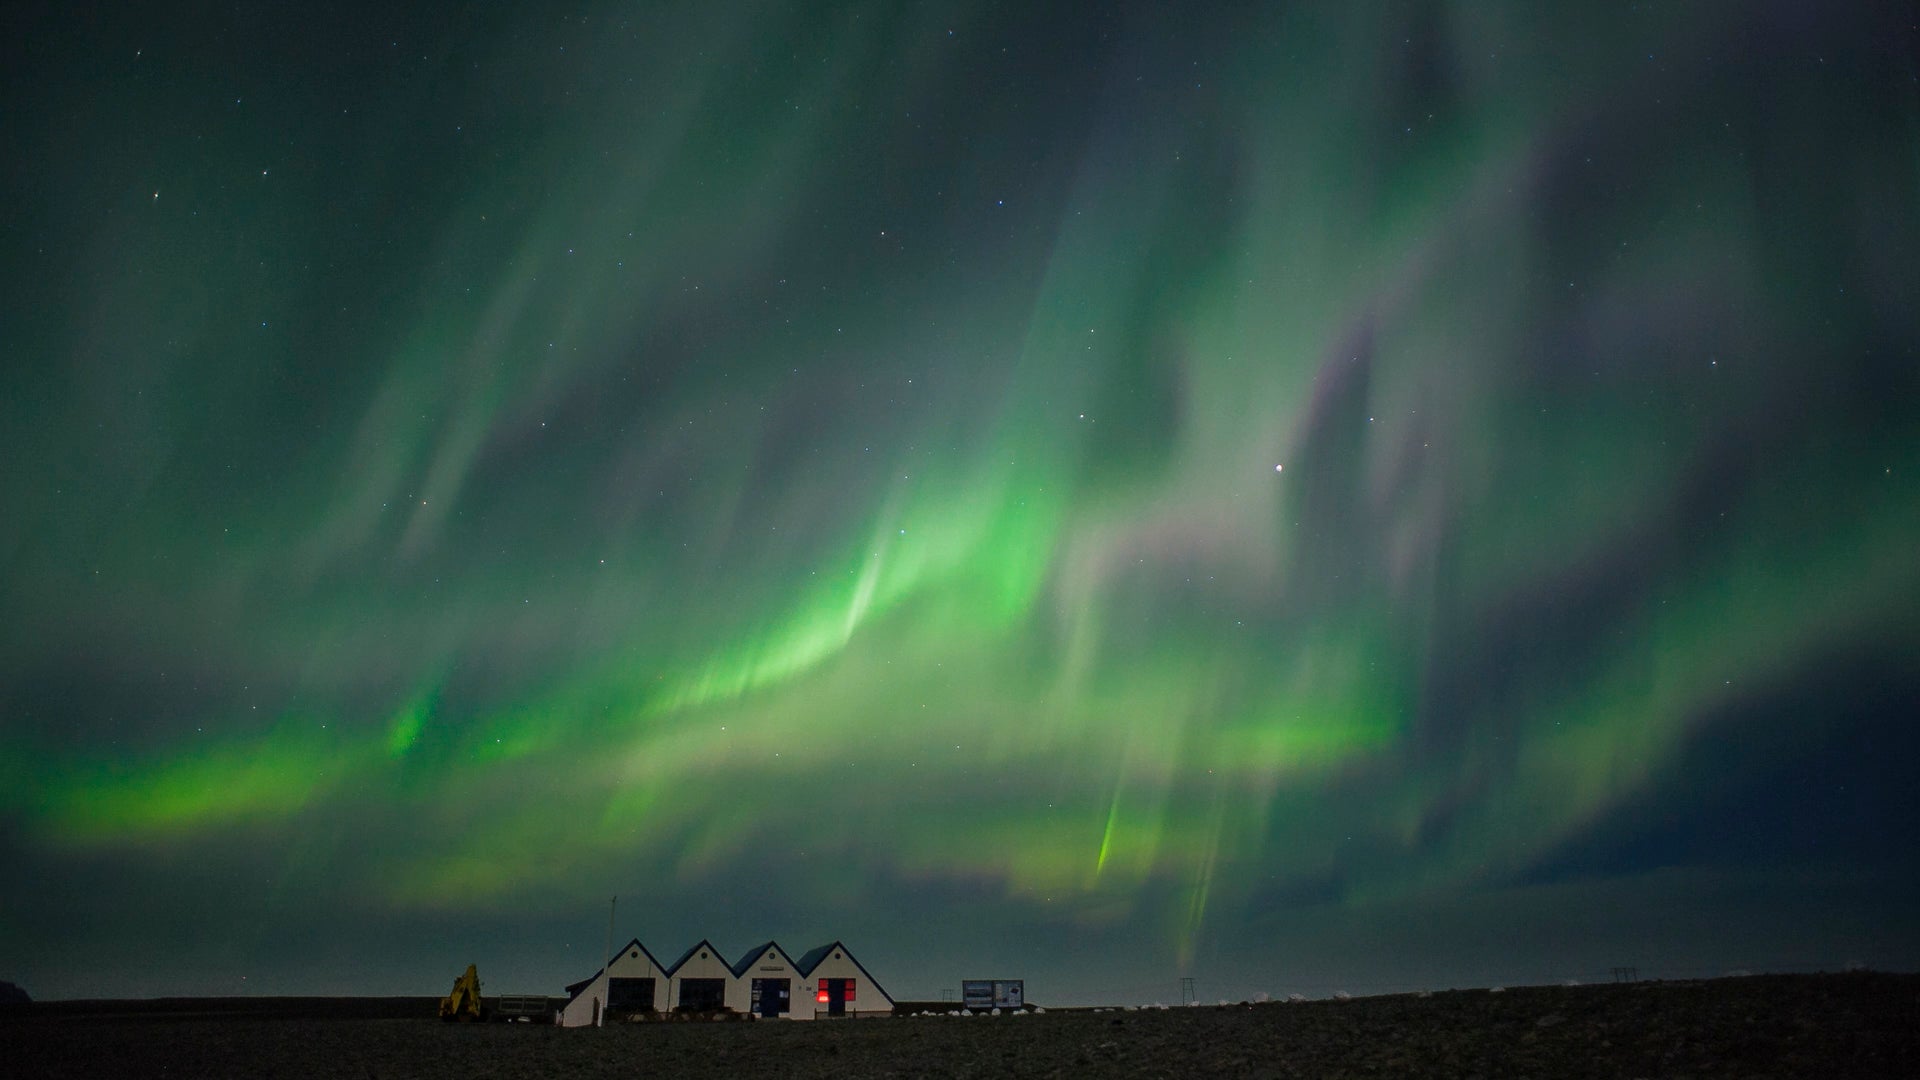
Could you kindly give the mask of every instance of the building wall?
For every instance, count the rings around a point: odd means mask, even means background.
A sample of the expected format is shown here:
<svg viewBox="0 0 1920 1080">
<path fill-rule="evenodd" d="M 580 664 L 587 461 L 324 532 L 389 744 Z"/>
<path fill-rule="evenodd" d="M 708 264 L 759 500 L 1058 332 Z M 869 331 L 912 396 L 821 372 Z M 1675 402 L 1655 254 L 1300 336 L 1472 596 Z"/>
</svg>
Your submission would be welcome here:
<svg viewBox="0 0 1920 1080">
<path fill-rule="evenodd" d="M 811 1015 L 796 1015 L 803 1019 L 827 1016 L 827 1005 L 817 1002 L 818 980 L 822 978 L 850 978 L 855 980 L 854 1000 L 847 1005 L 847 1012 L 855 1017 L 891 1015 L 894 1003 L 863 972 L 844 948 L 836 948 L 828 953 L 807 976 L 802 999 L 795 1004 L 795 1014 L 801 1014 L 811 1009 Z"/>
<path fill-rule="evenodd" d="M 704 943 L 675 971 L 666 997 L 660 1007 L 669 1011 L 680 1003 L 680 984 L 687 978 L 718 978 L 726 981 L 726 1000 L 731 1002 L 733 993 L 733 976 L 728 965 L 710 943 Z"/>
<path fill-rule="evenodd" d="M 630 945 L 610 964 L 610 971 L 597 975 L 592 983 L 562 1011 L 560 1023 L 564 1026 L 587 1026 L 593 1024 L 597 1008 L 604 1009 L 609 975 L 620 978 L 651 978 L 655 980 L 653 1009 L 663 1010 L 668 978 L 637 945 Z"/>
<path fill-rule="evenodd" d="M 612 978 L 654 978 L 654 1010 L 668 1012 L 679 1002 L 680 981 L 686 978 L 712 978 L 724 980 L 726 1006 L 744 1014 L 750 1010 L 753 978 L 789 978 L 791 991 L 789 1019 L 808 1020 L 826 1016 L 827 1007 L 816 1000 L 819 978 L 854 979 L 855 995 L 847 1010 L 854 1017 L 890 1015 L 894 1004 L 863 972 L 844 947 L 830 951 L 804 978 L 784 952 L 770 945 L 737 979 L 728 964 L 709 942 L 702 944 L 670 979 L 637 944 L 629 944 L 610 965 Z M 571 1027 L 590 1026 L 606 1001 L 608 973 L 602 973 L 561 1010 L 560 1024 Z"/>
<path fill-rule="evenodd" d="M 727 1006 L 737 1012 L 746 1013 L 751 1009 L 751 988 L 754 979 L 789 979 L 791 995 L 787 1017 L 811 1019 L 811 1006 L 813 995 L 809 990 L 809 986 L 780 949 L 769 946 L 747 968 L 741 976 L 731 981 L 728 988 Z"/>
</svg>

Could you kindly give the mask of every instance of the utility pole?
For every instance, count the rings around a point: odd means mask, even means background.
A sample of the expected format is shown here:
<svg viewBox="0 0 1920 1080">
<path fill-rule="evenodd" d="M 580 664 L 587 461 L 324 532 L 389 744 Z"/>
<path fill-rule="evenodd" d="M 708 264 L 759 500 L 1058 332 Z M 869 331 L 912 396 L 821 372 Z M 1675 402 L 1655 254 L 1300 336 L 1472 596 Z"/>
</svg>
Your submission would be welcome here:
<svg viewBox="0 0 1920 1080">
<path fill-rule="evenodd" d="M 1182 1005 L 1191 1005 L 1196 999 L 1193 977 L 1181 977 L 1181 995 Z"/>
<path fill-rule="evenodd" d="M 610 901 L 610 907 L 606 946 L 603 952 L 605 985 L 603 992 L 602 1006 L 599 1011 L 601 1026 L 605 1024 L 606 1005 L 610 1003 L 612 953 L 611 948 L 618 894 L 614 894 Z"/>
</svg>

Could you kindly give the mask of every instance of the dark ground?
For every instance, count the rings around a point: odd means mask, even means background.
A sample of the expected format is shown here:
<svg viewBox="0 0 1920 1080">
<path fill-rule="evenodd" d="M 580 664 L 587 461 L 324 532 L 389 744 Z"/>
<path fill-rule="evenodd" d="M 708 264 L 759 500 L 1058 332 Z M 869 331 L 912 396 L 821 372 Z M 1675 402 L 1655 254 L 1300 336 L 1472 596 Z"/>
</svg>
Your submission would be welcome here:
<svg viewBox="0 0 1920 1080">
<path fill-rule="evenodd" d="M 0 1077 L 442 1077 L 446 1078 L 699 1076 L 710 1077 L 1062 1076 L 1469 1077 L 1909 1077 L 1920 1075 L 1920 975 L 1857 974 L 1748 977 L 1708 981 L 1462 991 L 1358 999 L 1127 1012 L 1060 1011 L 1016 1017 L 918 1017 L 835 1023 L 654 1023 L 568 1031 L 542 1025 L 452 1025 L 432 1019 L 372 1019 L 407 999 L 338 1000 L 310 1005 L 324 1017 L 291 1015 L 307 1005 L 247 1006 L 217 1001 L 157 1003 L 44 1003 L 0 1013 Z"/>
</svg>

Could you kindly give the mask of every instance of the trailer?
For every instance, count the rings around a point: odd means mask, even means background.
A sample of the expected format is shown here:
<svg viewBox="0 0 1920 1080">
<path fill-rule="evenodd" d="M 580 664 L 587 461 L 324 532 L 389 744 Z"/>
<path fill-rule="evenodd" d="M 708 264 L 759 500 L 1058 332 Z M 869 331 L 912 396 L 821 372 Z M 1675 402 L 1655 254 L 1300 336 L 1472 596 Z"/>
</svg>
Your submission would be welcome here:
<svg viewBox="0 0 1920 1080">
<path fill-rule="evenodd" d="M 502 995 L 492 1000 L 486 1011 L 487 1018 L 497 1021 L 552 1023 L 558 1010 L 564 1003 L 564 999 L 558 1001 L 545 995 Z"/>
<path fill-rule="evenodd" d="M 1002 980 L 962 980 L 962 1005 L 968 1009 L 1024 1009 L 1024 980 Z"/>
</svg>

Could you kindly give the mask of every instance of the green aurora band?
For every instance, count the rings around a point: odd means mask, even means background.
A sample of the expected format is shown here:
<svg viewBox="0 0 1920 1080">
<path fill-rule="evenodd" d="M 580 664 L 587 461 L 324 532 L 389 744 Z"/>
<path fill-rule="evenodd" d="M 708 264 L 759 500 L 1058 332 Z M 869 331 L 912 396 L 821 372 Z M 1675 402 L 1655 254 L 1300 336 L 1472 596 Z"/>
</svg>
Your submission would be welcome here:
<svg viewBox="0 0 1920 1080">
<path fill-rule="evenodd" d="M 470 17 L 415 32 L 352 94 L 300 52 L 223 76 L 176 36 L 90 88 L 45 86 L 34 100 L 104 134 L 62 142 L 51 122 L 24 134 L 79 182 L 27 192 L 71 242 L 41 255 L 16 242 L 7 379 L 0 806 L 16 866 L 125 865 L 137 880 L 232 850 L 281 889 L 390 918 L 531 911 L 575 919 L 582 897 L 644 892 L 697 916 L 703 894 L 759 881 L 791 924 L 826 925 L 859 896 L 953 895 L 1021 924 L 1120 936 L 1184 971 L 1306 894 L 1355 912 L 1462 898 L 1520 880 L 1599 827 L 1673 788 L 1691 742 L 1849 655 L 1920 656 L 1920 411 L 1914 411 L 1920 136 L 1911 58 L 1882 49 L 1873 5 L 1794 31 L 1747 4 L 1671 5 L 1632 14 L 1533 4 L 1281 5 L 1220 18 L 1053 16 L 770 4 L 672 17 L 613 5 L 577 21 Z"/>
</svg>

